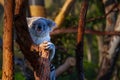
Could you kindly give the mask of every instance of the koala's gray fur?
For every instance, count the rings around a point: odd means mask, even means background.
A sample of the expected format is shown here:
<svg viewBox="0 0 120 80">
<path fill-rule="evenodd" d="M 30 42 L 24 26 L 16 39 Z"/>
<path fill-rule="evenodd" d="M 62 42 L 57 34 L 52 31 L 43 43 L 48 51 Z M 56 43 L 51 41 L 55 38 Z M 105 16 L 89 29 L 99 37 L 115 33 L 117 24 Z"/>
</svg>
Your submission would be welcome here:
<svg viewBox="0 0 120 80">
<path fill-rule="evenodd" d="M 45 47 L 43 48 L 51 50 L 50 57 L 50 62 L 52 60 L 55 54 L 55 47 L 53 43 L 51 43 L 50 38 L 50 33 L 52 30 L 56 25 L 54 22 L 45 18 L 39 17 L 34 17 L 30 18 L 27 18 L 28 28 L 29 26 L 29 31 L 33 41 L 35 41 L 33 42 L 41 47 Z"/>
<path fill-rule="evenodd" d="M 45 49 L 49 49 L 50 51 L 50 55 L 49 60 L 51 61 L 53 58 L 55 54 L 55 47 L 53 43 L 51 43 L 50 38 L 50 33 L 52 30 L 56 25 L 54 22 L 45 18 L 39 17 L 34 17 L 30 18 L 27 18 L 28 28 L 29 26 L 29 31 L 33 41 L 34 41 L 35 44 L 40 45 L 38 46 Z M 55 68 L 51 63 L 50 68 L 50 80 L 55 80 Z"/>
</svg>

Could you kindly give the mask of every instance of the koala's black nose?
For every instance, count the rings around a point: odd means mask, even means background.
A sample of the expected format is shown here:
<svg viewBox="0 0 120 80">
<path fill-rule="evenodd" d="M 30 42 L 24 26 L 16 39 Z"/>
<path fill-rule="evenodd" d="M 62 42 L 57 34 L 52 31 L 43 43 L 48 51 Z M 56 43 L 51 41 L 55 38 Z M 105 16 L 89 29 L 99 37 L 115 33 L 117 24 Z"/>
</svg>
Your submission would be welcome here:
<svg viewBox="0 0 120 80">
<path fill-rule="evenodd" d="M 43 26 L 39 25 L 38 26 L 37 30 L 40 31 L 41 31 L 42 27 Z"/>
</svg>

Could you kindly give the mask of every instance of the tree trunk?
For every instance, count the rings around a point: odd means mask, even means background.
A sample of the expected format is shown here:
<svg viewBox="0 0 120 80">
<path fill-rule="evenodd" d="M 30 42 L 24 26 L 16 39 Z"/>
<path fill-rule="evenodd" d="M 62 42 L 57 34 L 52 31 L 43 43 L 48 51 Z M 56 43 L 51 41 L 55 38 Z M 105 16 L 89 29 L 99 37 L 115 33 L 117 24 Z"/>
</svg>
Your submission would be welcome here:
<svg viewBox="0 0 120 80">
<path fill-rule="evenodd" d="M 119 80 L 120 79 L 119 76 L 119 72 L 120 70 L 118 65 L 116 65 L 115 68 L 112 80 Z"/>
<path fill-rule="evenodd" d="M 98 58 L 99 58 L 98 62 L 97 61 L 98 65 L 100 65 L 102 59 L 102 50 L 103 50 L 103 36 L 96 36 L 96 39 L 97 39 L 97 44 L 98 44 L 98 51 L 100 52 L 98 53 Z M 100 24 L 96 26 L 95 24 L 94 29 L 98 31 L 103 31 L 103 27 L 104 25 L 103 24 L 101 25 Z M 96 58 L 96 59 L 98 59 Z M 95 60 L 94 60 L 95 61 Z M 98 62 L 99 62 L 99 63 Z"/>
<path fill-rule="evenodd" d="M 78 79 L 80 80 L 84 80 L 84 76 L 83 63 L 83 53 L 84 55 L 83 48 L 83 40 L 84 30 L 85 24 L 86 16 L 88 5 L 88 0 L 82 0 L 81 11 L 80 10 L 79 22 L 78 29 L 77 40 L 76 53 L 76 67 L 78 74 Z"/>
<path fill-rule="evenodd" d="M 49 64 L 50 65 L 48 57 L 49 55 L 49 51 L 45 51 L 40 49 L 39 48 L 37 45 L 33 44 L 33 42 L 28 31 L 28 25 L 27 27 L 26 17 L 25 13 L 26 9 L 27 0 L 16 0 L 15 16 L 15 26 L 17 38 L 17 40 L 16 40 L 19 45 L 21 50 L 25 57 L 30 63 L 33 69 L 34 73 L 35 80 L 49 80 L 50 78 L 49 71 L 50 73 L 50 68 Z M 40 51 L 42 55 L 39 55 L 39 53 Z"/>
<path fill-rule="evenodd" d="M 33 17 L 46 17 L 46 12 L 44 0 L 29 0 L 30 10 L 30 15 Z"/>
<path fill-rule="evenodd" d="M 100 67 L 100 69 L 97 79 L 100 80 L 107 80 L 105 79 L 109 80 L 111 75 L 112 75 L 111 71 L 109 71 L 109 70 L 113 63 L 111 62 L 113 57 L 115 53 L 115 48 L 118 46 L 114 46 L 114 50 L 113 47 L 110 47 L 114 45 L 111 45 L 111 43 L 110 39 L 111 41 L 111 36 L 105 36 L 104 39 L 105 39 L 104 44 L 104 46 L 102 54 L 102 59 Z M 116 22 L 116 18 L 115 15 L 116 17 L 116 12 L 111 12 L 106 18 L 106 26 L 105 31 L 114 31 L 114 27 Z M 115 0 L 103 0 L 103 2 L 105 6 L 105 13 L 108 13 L 116 3 Z M 112 52 L 109 52 L 109 50 L 111 50 L 112 48 Z M 112 57 L 107 57 L 110 56 Z"/>
<path fill-rule="evenodd" d="M 87 50 L 87 56 L 88 62 L 90 62 L 94 61 L 93 58 L 92 54 L 94 53 L 92 47 L 93 47 L 92 42 L 92 36 L 91 35 L 87 35 L 86 38 Z"/>
<path fill-rule="evenodd" d="M 31 17 L 46 17 L 46 11 L 45 4 L 45 0 L 28 0 L 29 3 L 28 4 L 27 8 L 28 16 Z M 29 74 L 28 75 L 27 75 L 24 76 L 28 79 L 30 79 L 34 76 L 27 76 L 30 74 L 29 73 L 29 71 L 26 71 L 25 74 L 27 74 Z M 27 65 L 25 66 L 29 68 L 29 65 Z M 32 73 L 31 72 L 31 74 L 32 74 Z"/>
<path fill-rule="evenodd" d="M 14 0 L 5 0 L 4 13 L 5 13 L 4 16 L 4 27 L 3 42 L 3 59 L 2 74 L 2 80 L 13 80 L 14 79 L 13 76 L 13 68 L 14 70 L 13 65 L 14 65 L 13 58 L 13 12 L 14 8 L 13 10 Z"/>
<path fill-rule="evenodd" d="M 102 49 L 103 45 L 103 36 L 97 36 L 98 45 L 99 55 L 99 65 L 100 65 L 102 61 L 102 56 L 103 58 L 102 53 L 103 47 Z"/>
<path fill-rule="evenodd" d="M 0 0 L 0 3 L 3 7 L 4 4 L 4 0 Z"/>
</svg>

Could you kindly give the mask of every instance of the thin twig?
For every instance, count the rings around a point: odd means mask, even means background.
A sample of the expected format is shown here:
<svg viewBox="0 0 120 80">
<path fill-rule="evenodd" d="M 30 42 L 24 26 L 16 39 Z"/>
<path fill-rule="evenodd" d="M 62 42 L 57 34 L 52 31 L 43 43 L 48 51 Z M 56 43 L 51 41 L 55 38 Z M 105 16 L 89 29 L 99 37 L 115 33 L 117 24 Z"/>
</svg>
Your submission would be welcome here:
<svg viewBox="0 0 120 80">
<path fill-rule="evenodd" d="M 87 20 L 86 22 L 90 22 L 94 21 L 105 18 L 107 16 L 112 12 L 114 11 L 114 9 L 118 7 L 118 4 L 115 4 L 111 9 L 109 12 L 102 16 L 100 16 L 93 18 Z"/>
</svg>

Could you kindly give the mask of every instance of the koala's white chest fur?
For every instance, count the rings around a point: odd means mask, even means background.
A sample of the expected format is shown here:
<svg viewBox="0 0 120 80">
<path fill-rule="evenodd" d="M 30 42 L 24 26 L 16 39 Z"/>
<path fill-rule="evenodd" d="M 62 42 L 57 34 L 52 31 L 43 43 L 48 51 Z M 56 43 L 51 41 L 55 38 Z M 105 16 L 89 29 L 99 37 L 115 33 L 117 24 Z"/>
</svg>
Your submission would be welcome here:
<svg viewBox="0 0 120 80">
<path fill-rule="evenodd" d="M 31 34 L 32 39 L 34 42 L 34 43 L 38 45 L 39 44 L 40 44 L 45 41 L 50 41 L 50 36 L 48 35 L 44 37 L 40 37 L 34 36 Z"/>
</svg>

